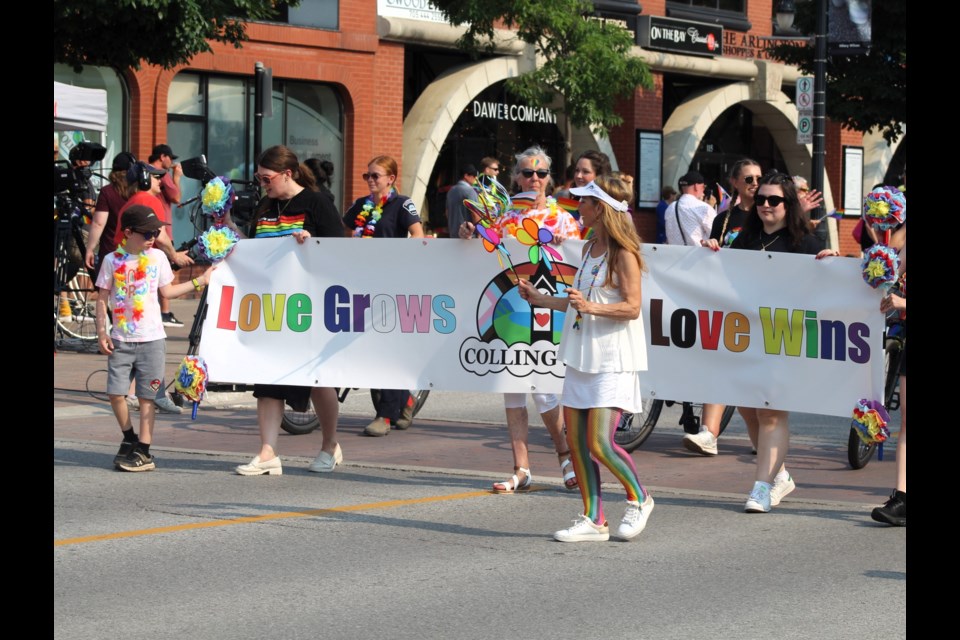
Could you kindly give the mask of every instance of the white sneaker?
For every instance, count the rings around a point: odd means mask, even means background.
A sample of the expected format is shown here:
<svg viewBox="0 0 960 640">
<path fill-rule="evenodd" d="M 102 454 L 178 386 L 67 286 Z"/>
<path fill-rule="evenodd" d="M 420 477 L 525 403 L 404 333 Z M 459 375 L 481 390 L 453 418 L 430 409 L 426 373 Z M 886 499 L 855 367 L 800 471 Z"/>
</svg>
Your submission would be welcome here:
<svg viewBox="0 0 960 640">
<path fill-rule="evenodd" d="M 637 501 L 628 501 L 626 510 L 617 532 L 617 537 L 626 540 L 631 540 L 642 532 L 646 526 L 647 520 L 654 507 L 654 500 L 649 493 L 642 505 Z"/>
<path fill-rule="evenodd" d="M 693 452 L 705 455 L 718 455 L 717 442 L 717 438 L 705 428 L 696 434 L 685 434 L 683 438 L 683 444 L 685 448 Z"/>
<path fill-rule="evenodd" d="M 338 464 L 342 463 L 343 458 L 342 451 L 338 443 L 334 451 L 333 455 L 323 451 L 321 451 L 314 461 L 308 467 L 309 471 L 322 473 L 325 472 L 332 472 Z"/>
<path fill-rule="evenodd" d="M 771 511 L 770 486 L 768 483 L 757 481 L 754 485 L 753 489 L 745 505 L 745 512 L 750 513 L 765 513 Z"/>
<path fill-rule="evenodd" d="M 139 402 L 137 398 L 129 396 L 125 396 L 125 401 L 129 411 L 139 411 Z"/>
<path fill-rule="evenodd" d="M 606 522 L 602 525 L 597 525 L 587 516 L 581 514 L 574 520 L 575 524 L 570 528 L 558 531 L 554 533 L 554 539 L 561 542 L 605 541 L 609 540 L 609 528 Z"/>
<path fill-rule="evenodd" d="M 780 503 L 781 499 L 795 490 L 796 486 L 792 478 L 789 473 L 785 473 L 782 478 L 779 474 L 776 478 L 775 476 L 774 482 L 770 490 L 770 506 L 776 506 Z"/>
<path fill-rule="evenodd" d="M 164 396 L 163 398 L 154 400 L 158 411 L 169 414 L 179 414 L 182 412 L 182 408 L 178 406 L 168 397 Z"/>
</svg>

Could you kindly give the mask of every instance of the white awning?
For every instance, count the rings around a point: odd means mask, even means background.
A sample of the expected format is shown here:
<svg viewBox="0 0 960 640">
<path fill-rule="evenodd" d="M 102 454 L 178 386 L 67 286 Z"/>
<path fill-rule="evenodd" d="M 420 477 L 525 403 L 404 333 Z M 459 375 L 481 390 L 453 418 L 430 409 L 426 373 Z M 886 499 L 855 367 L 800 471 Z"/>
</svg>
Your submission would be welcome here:
<svg viewBox="0 0 960 640">
<path fill-rule="evenodd" d="M 107 122 L 107 94 L 105 90 L 97 89 L 90 89 L 61 83 L 54 81 L 54 130 L 86 130 L 105 131 Z"/>
</svg>

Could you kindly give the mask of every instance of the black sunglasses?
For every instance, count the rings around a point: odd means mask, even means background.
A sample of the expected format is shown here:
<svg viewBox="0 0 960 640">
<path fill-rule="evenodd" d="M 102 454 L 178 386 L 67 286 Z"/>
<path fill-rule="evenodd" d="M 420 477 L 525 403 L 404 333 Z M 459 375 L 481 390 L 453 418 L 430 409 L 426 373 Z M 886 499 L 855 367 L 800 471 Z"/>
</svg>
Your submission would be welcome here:
<svg viewBox="0 0 960 640">
<path fill-rule="evenodd" d="M 748 175 L 749 176 L 744 176 L 744 180 L 746 184 L 750 185 L 754 184 L 755 181 L 759 182 L 760 178 L 760 176 Z"/>
<path fill-rule="evenodd" d="M 543 179 L 549 176 L 550 172 L 547 170 L 522 169 L 520 172 L 522 176 L 529 179 L 535 174 L 540 178 Z"/>
<path fill-rule="evenodd" d="M 156 238 L 160 235 L 160 230 L 144 231 L 134 229 L 134 233 L 135 232 L 143 236 L 145 240 L 150 240 Z"/>
<path fill-rule="evenodd" d="M 753 198 L 758 206 L 765 206 L 776 207 L 785 202 L 786 198 L 782 196 L 778 196 L 774 195 L 768 196 L 758 194 Z"/>
</svg>

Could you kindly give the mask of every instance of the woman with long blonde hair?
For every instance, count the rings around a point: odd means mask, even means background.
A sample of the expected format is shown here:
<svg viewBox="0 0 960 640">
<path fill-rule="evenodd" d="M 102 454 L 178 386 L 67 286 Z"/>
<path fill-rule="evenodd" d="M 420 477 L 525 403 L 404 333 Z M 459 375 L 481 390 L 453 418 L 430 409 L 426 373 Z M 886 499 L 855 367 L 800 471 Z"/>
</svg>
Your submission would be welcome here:
<svg viewBox="0 0 960 640">
<path fill-rule="evenodd" d="M 521 294 L 530 304 L 567 312 L 558 356 L 566 365 L 562 402 L 568 442 L 585 509 L 570 528 L 555 532 L 554 538 L 560 542 L 607 541 L 610 536 L 601 498 L 600 464 L 606 466 L 624 486 L 627 494 L 627 506 L 616 536 L 627 541 L 641 533 L 654 506 L 653 499 L 640 483 L 632 458 L 612 439 L 623 412 L 642 413 L 638 372 L 646 369 L 645 337 L 641 313 L 641 275 L 645 267 L 641 251 L 641 242 L 629 213 L 630 191 L 620 179 L 599 175 L 595 180 L 582 187 L 571 189 L 571 194 L 581 197 L 579 209 L 583 226 L 592 228 L 595 236 L 584 246 L 582 263 L 574 279 L 574 286 L 565 290 L 561 296 L 545 295 L 527 281 L 520 281 Z"/>
</svg>

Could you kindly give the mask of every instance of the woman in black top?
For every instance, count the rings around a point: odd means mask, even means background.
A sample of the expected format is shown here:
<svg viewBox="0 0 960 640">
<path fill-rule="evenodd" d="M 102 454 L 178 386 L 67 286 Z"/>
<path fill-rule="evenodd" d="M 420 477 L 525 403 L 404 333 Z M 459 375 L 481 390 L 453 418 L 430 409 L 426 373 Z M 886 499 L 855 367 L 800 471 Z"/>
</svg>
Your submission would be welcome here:
<svg viewBox="0 0 960 640">
<path fill-rule="evenodd" d="M 370 195 L 357 198 L 344 215 L 343 220 L 348 236 L 360 238 L 422 238 L 424 233 L 415 204 L 408 196 L 400 195 L 394 186 L 397 178 L 398 168 L 396 160 L 386 154 L 373 158 L 368 164 L 368 171 L 362 175 L 370 190 Z M 390 431 L 392 426 L 399 429 L 408 429 L 412 422 L 412 414 L 410 410 L 410 393 L 406 390 L 381 389 L 375 396 L 376 418 L 364 429 L 364 434 L 370 436 L 386 436 Z"/>
<path fill-rule="evenodd" d="M 299 162 L 296 155 L 282 144 L 265 150 L 259 160 L 255 179 L 263 188 L 265 196 L 258 205 L 257 213 L 245 237 L 227 213 L 224 222 L 242 237 L 261 238 L 292 236 L 301 244 L 311 237 L 343 237 L 343 226 L 331 200 L 318 191 L 311 171 Z M 282 475 L 282 464 L 275 450 L 286 403 L 299 412 L 308 410 L 311 398 L 320 421 L 323 439 L 321 452 L 309 467 L 311 471 L 323 472 L 332 471 L 343 458 L 336 435 L 339 406 L 336 390 L 332 388 L 265 384 L 255 384 L 254 395 L 257 399 L 258 425 L 261 437 L 261 452 L 248 463 L 237 467 L 236 472 L 241 475 Z"/>
<path fill-rule="evenodd" d="M 808 254 L 820 257 L 839 255 L 833 249 L 822 250 L 822 243 L 810 230 L 804 210 L 791 177 L 784 174 L 775 173 L 762 178 L 754 199 L 754 206 L 747 216 L 742 229 L 731 245 L 735 249 Z M 753 414 L 758 425 L 756 482 L 745 505 L 745 512 L 765 513 L 793 488 L 793 483 L 783 466 L 789 444 L 788 412 L 774 409 L 751 409 L 740 407 L 743 415 Z M 771 490 L 776 482 L 790 484 L 789 490 L 776 495 L 771 503 Z"/>
</svg>

